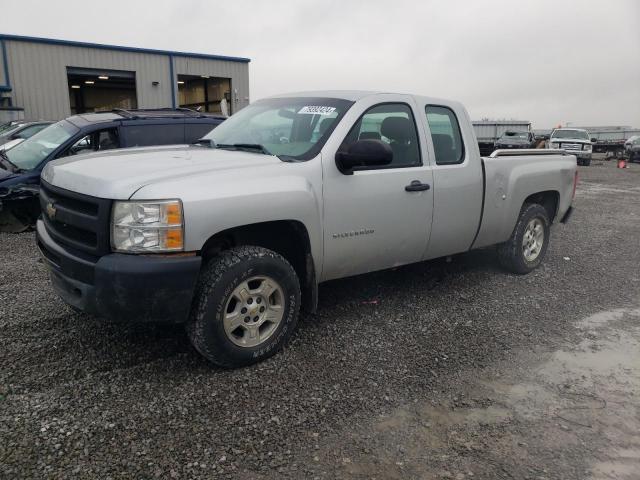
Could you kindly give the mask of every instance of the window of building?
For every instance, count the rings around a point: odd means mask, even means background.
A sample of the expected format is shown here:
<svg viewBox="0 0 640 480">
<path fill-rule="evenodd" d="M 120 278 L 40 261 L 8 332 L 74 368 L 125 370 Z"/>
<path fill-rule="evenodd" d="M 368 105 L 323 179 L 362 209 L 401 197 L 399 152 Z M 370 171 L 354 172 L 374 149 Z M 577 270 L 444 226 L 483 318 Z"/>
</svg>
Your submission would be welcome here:
<svg viewBox="0 0 640 480">
<path fill-rule="evenodd" d="M 452 110 L 446 107 L 440 106 L 427 105 L 425 109 L 428 122 L 434 147 L 435 153 L 436 164 L 441 165 L 456 164 L 464 162 L 464 147 L 457 118 Z"/>
<path fill-rule="evenodd" d="M 411 109 L 407 104 L 397 103 L 388 103 L 375 106 L 366 111 L 355 124 L 341 145 L 340 150 L 346 149 L 351 144 L 359 140 L 366 139 L 380 140 L 388 144 L 393 152 L 393 161 L 387 168 L 407 167 L 421 165 L 421 160 L 416 127 Z"/>
<path fill-rule="evenodd" d="M 205 76 L 183 75 L 178 75 L 178 97 L 179 107 L 188 108 L 204 112 L 219 113 L 223 113 L 222 101 L 226 102 L 228 110 L 227 113 L 231 114 L 231 82 L 229 78 L 224 78 Z"/>
<path fill-rule="evenodd" d="M 71 114 L 78 114 L 99 111 L 109 111 L 115 109 L 137 109 L 137 97 L 135 72 L 128 71 L 103 70 L 74 67 L 67 67 L 67 72 L 70 104 Z"/>
</svg>

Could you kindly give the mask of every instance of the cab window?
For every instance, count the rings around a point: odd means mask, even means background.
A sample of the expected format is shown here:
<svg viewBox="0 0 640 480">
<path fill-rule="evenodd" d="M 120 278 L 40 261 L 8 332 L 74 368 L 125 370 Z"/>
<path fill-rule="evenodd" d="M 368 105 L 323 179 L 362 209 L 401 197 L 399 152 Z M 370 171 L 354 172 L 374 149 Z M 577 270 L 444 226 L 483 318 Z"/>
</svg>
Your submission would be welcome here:
<svg viewBox="0 0 640 480">
<path fill-rule="evenodd" d="M 425 109 L 435 153 L 436 165 L 443 165 L 458 164 L 464 162 L 464 147 L 458 121 L 453 111 L 446 107 L 441 106 L 427 105 Z"/>
<path fill-rule="evenodd" d="M 345 150 L 352 144 L 359 140 L 369 139 L 378 140 L 388 144 L 393 152 L 392 163 L 384 168 L 395 168 L 417 166 L 422 164 L 421 159 L 417 131 L 413 115 L 409 105 L 401 103 L 387 103 L 374 106 L 366 111 L 354 125 L 340 147 L 340 151 Z"/>
<path fill-rule="evenodd" d="M 124 137 L 127 148 L 132 147 L 138 147 L 162 145 L 181 144 L 185 144 L 185 125 L 183 121 L 165 124 L 155 123 L 125 125 L 124 130 Z"/>
</svg>

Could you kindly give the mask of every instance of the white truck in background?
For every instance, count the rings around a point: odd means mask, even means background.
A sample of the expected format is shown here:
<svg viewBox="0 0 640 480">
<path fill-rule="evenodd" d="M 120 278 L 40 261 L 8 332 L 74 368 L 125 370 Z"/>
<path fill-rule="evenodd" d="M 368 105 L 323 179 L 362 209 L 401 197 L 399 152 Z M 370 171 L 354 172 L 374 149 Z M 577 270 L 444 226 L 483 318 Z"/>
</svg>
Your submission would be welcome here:
<svg viewBox="0 0 640 480">
<path fill-rule="evenodd" d="M 549 149 L 561 149 L 576 157 L 578 165 L 589 166 L 591 164 L 593 144 L 597 139 L 590 139 L 588 131 L 583 129 L 567 128 L 557 128 L 551 132 L 548 144 Z"/>
</svg>

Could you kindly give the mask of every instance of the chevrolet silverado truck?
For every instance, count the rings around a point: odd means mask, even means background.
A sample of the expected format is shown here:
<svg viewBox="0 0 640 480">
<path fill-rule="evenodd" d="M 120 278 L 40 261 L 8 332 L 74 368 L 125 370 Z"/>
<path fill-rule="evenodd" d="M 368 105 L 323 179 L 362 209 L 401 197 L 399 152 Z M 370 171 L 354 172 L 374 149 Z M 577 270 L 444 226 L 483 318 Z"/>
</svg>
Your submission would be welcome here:
<svg viewBox="0 0 640 480">
<path fill-rule="evenodd" d="M 557 128 L 552 131 L 549 141 L 549 149 L 563 149 L 568 153 L 575 156 L 579 165 L 589 166 L 592 158 L 592 146 L 596 139 L 590 139 L 587 130 L 570 128 Z"/>
<path fill-rule="evenodd" d="M 263 360 L 283 348 L 295 330 L 300 311 L 317 309 L 318 283 L 497 245 L 498 260 L 509 271 L 524 275 L 541 265 L 549 244 L 551 223 L 568 220 L 577 180 L 575 157 L 560 150 L 497 150 L 487 159 L 480 156 L 469 115 L 460 103 L 414 95 L 362 92 L 329 91 L 278 96 L 258 101 L 241 110 L 194 145 L 135 148 L 49 162 L 42 174 L 40 198 L 43 213 L 37 223 L 37 243 L 58 295 L 74 308 L 114 320 L 183 323 L 195 348 L 213 364 L 234 368 Z"/>
</svg>

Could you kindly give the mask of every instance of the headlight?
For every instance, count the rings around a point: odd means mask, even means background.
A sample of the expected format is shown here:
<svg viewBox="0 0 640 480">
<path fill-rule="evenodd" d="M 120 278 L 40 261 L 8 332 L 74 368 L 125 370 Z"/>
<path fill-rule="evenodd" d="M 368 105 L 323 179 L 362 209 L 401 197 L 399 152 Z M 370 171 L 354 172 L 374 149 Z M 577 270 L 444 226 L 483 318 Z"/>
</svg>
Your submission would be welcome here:
<svg viewBox="0 0 640 480">
<path fill-rule="evenodd" d="M 114 251 L 127 252 L 158 252 L 181 251 L 184 247 L 184 225 L 182 204 L 180 200 L 167 200 L 165 201 L 116 201 L 113 207 L 111 229 L 111 246 Z"/>
<path fill-rule="evenodd" d="M 591 151 L 592 149 L 592 145 L 590 144 L 584 144 L 583 149 L 586 151 Z"/>
<path fill-rule="evenodd" d="M 559 143 L 553 142 L 550 143 L 550 148 L 554 149 L 559 148 Z"/>
</svg>

